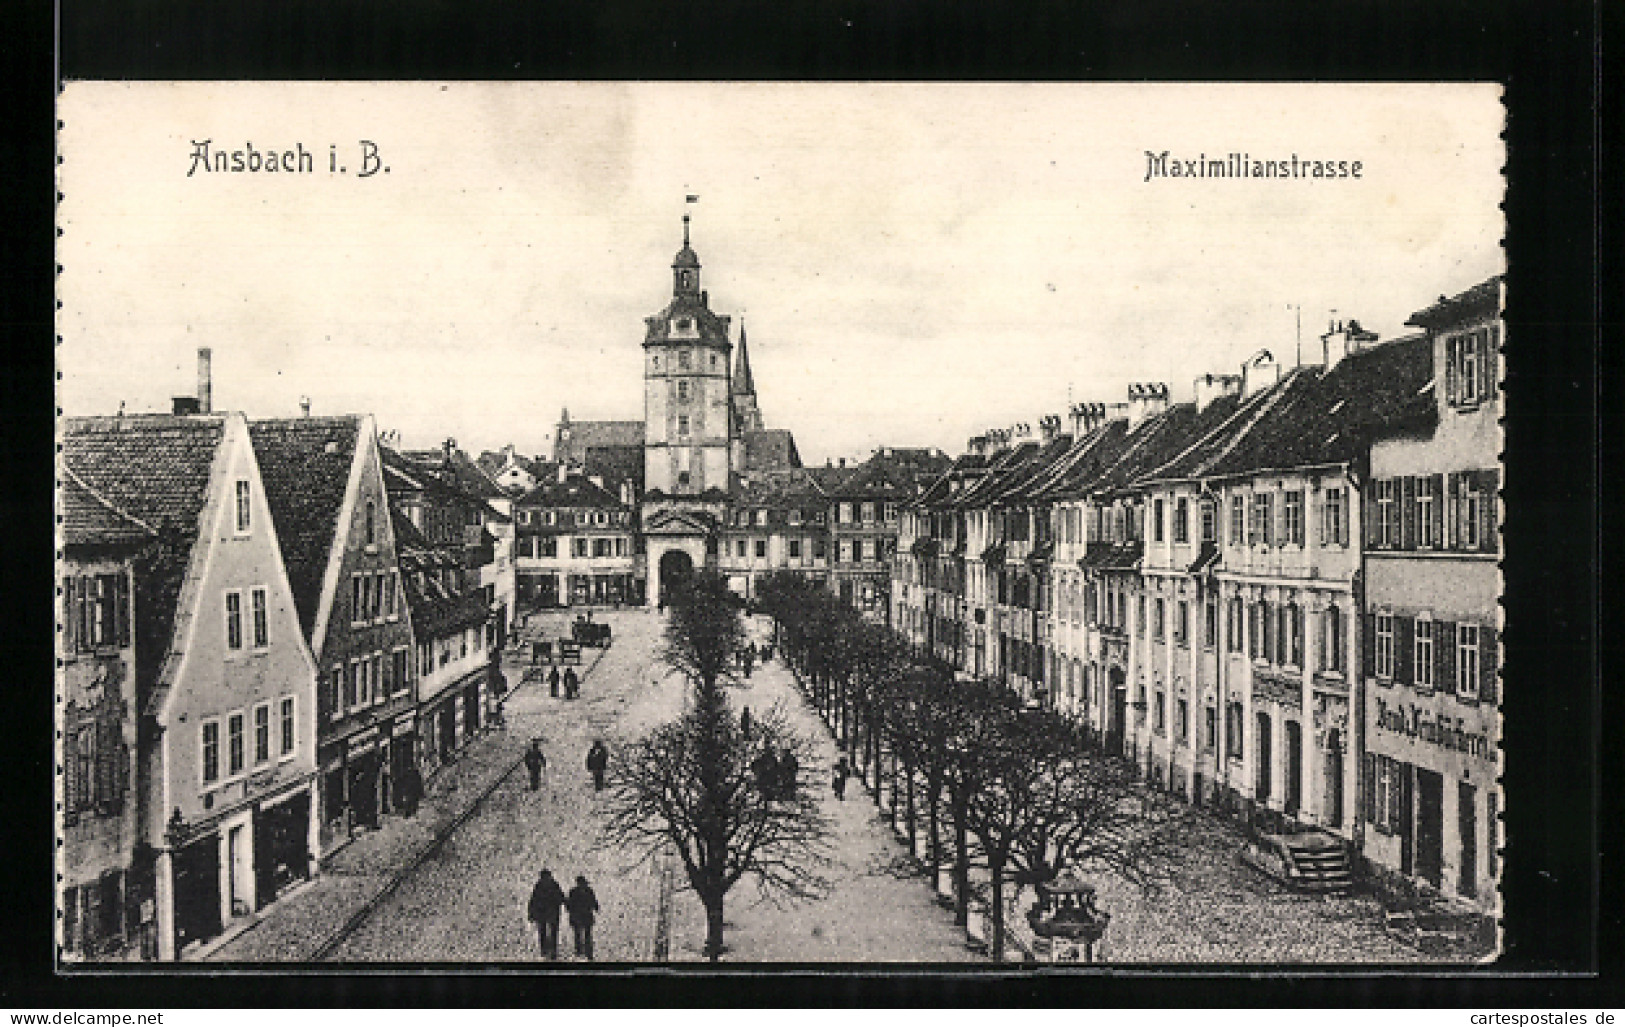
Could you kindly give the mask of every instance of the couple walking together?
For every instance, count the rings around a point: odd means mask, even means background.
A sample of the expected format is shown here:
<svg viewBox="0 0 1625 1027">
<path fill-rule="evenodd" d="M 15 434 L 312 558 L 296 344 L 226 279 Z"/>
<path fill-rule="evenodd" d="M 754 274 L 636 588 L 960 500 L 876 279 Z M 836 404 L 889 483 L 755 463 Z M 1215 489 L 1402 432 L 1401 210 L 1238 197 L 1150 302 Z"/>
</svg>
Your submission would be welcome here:
<svg viewBox="0 0 1625 1027">
<path fill-rule="evenodd" d="M 569 922 L 573 932 L 575 954 L 588 960 L 593 959 L 592 929 L 599 906 L 598 900 L 584 876 L 578 875 L 575 884 L 567 896 L 548 869 L 543 869 L 532 891 L 528 906 L 528 919 L 536 925 L 541 953 L 544 958 L 554 960 L 558 959 L 558 935 L 561 909 L 567 909 Z"/>
<path fill-rule="evenodd" d="M 600 791 L 604 790 L 609 759 L 609 753 L 602 740 L 596 740 L 590 748 L 586 758 L 586 766 L 593 779 L 595 790 Z M 533 739 L 523 758 L 529 778 L 529 790 L 534 791 L 539 790 L 542 774 L 547 765 L 547 760 L 540 747 L 540 739 Z"/>
</svg>

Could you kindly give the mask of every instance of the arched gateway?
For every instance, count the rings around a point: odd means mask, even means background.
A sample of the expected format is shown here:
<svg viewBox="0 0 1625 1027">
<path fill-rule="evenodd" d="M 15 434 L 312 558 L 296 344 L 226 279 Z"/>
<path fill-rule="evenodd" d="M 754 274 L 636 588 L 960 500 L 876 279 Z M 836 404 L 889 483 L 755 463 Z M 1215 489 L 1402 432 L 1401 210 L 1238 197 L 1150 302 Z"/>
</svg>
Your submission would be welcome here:
<svg viewBox="0 0 1625 1027">
<path fill-rule="evenodd" d="M 659 562 L 658 578 L 660 592 L 659 601 L 663 606 L 670 601 L 672 591 L 692 576 L 694 569 L 693 562 L 688 553 L 681 549 L 670 549 L 661 556 Z"/>
</svg>

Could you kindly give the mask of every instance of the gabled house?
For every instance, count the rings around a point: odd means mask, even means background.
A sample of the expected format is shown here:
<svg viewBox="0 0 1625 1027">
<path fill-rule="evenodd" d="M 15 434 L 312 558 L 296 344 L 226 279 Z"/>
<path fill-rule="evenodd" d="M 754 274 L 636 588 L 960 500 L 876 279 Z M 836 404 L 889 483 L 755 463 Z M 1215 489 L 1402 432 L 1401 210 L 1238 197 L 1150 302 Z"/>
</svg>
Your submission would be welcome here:
<svg viewBox="0 0 1625 1027">
<path fill-rule="evenodd" d="M 78 483 L 108 508 L 156 535 L 131 561 L 134 683 L 126 692 L 137 719 L 135 777 L 137 847 L 152 864 L 151 921 L 157 958 L 170 959 L 221 935 L 309 873 L 320 852 L 314 805 L 316 666 L 302 630 L 246 422 L 239 414 L 70 418 L 62 420 L 62 462 Z"/>
<path fill-rule="evenodd" d="M 153 848 L 142 843 L 140 797 L 134 793 L 138 730 L 132 598 L 139 562 L 150 556 L 159 536 L 151 526 L 114 506 L 63 465 L 58 496 L 60 566 L 59 571 L 58 692 L 61 714 L 58 871 L 61 876 L 61 951 L 66 959 L 156 958 L 156 923 L 144 914 L 155 898 Z"/>
<path fill-rule="evenodd" d="M 397 805 L 396 785 L 416 758 L 416 699 L 413 686 L 412 631 L 402 588 L 375 424 L 370 416 L 349 416 L 256 421 L 249 426 L 268 501 L 282 547 L 302 631 L 322 672 L 317 701 L 320 818 L 324 850 L 351 837 L 358 827 L 374 826 Z"/>
<path fill-rule="evenodd" d="M 896 552 L 900 510 L 948 467 L 950 461 L 937 450 L 883 447 L 827 491 L 830 507 L 830 587 L 847 603 L 875 620 L 889 620 L 891 565 Z"/>
</svg>

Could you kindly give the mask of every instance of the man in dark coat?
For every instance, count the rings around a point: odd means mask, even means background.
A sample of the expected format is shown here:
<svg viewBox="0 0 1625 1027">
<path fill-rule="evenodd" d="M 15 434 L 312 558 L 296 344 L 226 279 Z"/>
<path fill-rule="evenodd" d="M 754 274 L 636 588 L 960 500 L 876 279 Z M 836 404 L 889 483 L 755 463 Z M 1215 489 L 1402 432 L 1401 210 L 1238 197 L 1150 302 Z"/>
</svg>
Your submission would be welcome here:
<svg viewBox="0 0 1625 1027">
<path fill-rule="evenodd" d="M 563 680 L 565 699 L 570 700 L 575 699 L 578 694 L 578 678 L 573 667 L 565 669 Z"/>
<path fill-rule="evenodd" d="M 602 791 L 605 785 L 605 777 L 609 756 L 607 748 L 601 740 L 595 740 L 586 757 L 586 766 L 592 776 L 596 791 Z"/>
<path fill-rule="evenodd" d="M 539 944 L 542 957 L 555 960 L 558 955 L 558 933 L 561 908 L 567 903 L 565 894 L 548 869 L 543 869 L 533 890 L 528 905 L 528 919 L 537 925 Z"/>
<path fill-rule="evenodd" d="M 529 789 L 536 792 L 539 788 L 541 774 L 546 765 L 546 759 L 540 748 L 540 739 L 532 739 L 530 747 L 525 753 L 523 758 L 529 777 Z"/>
<path fill-rule="evenodd" d="M 595 895 L 584 876 L 578 876 L 567 898 L 569 920 L 574 936 L 575 954 L 589 960 L 593 958 L 592 929 L 596 913 L 600 907 Z"/>
<path fill-rule="evenodd" d="M 751 769 L 756 780 L 757 786 L 765 798 L 770 800 L 778 798 L 780 793 L 779 764 L 770 749 L 764 749 L 751 764 Z"/>
<path fill-rule="evenodd" d="M 786 746 L 779 759 L 780 793 L 782 798 L 788 799 L 794 797 L 798 784 L 799 762 L 792 751 Z"/>
<path fill-rule="evenodd" d="M 844 801 L 844 793 L 849 773 L 846 757 L 841 757 L 835 767 L 832 776 L 832 787 L 837 800 Z"/>
<path fill-rule="evenodd" d="M 560 683 L 561 681 L 559 668 L 555 666 L 551 670 L 548 676 L 551 697 L 558 698 L 560 693 Z"/>
</svg>

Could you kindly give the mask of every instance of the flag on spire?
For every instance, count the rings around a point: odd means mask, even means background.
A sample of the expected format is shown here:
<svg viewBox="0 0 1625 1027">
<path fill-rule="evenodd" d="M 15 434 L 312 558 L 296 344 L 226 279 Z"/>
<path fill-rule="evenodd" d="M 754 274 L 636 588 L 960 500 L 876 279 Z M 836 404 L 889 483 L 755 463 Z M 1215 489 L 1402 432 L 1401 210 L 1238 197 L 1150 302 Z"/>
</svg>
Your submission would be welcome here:
<svg viewBox="0 0 1625 1027">
<path fill-rule="evenodd" d="M 686 197 L 686 203 L 695 203 L 699 201 L 699 196 L 695 194 L 687 194 Z"/>
</svg>

